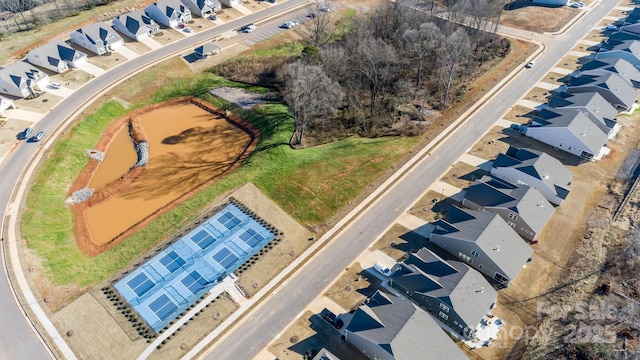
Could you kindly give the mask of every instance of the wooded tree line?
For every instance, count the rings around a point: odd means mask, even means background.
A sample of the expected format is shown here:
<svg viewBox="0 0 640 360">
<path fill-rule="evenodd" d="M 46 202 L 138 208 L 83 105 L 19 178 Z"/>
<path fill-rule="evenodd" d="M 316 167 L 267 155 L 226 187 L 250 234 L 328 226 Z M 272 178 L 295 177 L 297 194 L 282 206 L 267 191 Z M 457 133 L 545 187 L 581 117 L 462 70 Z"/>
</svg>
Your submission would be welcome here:
<svg viewBox="0 0 640 360">
<path fill-rule="evenodd" d="M 85 10 L 93 7 L 110 3 L 113 0 L 2 0 L 0 3 L 0 10 L 7 11 L 14 14 L 13 19 L 15 26 L 5 26 L 0 32 L 5 32 L 9 33 L 26 30 L 63 18 L 71 16 L 77 15 L 79 11 Z"/>
<path fill-rule="evenodd" d="M 295 147 L 302 143 L 306 127 L 314 127 L 351 129 L 365 136 L 382 135 L 400 121 L 399 110 L 403 104 L 420 102 L 427 108 L 445 110 L 464 95 L 468 83 L 484 63 L 508 52 L 509 42 L 494 35 L 496 28 L 490 20 L 495 17 L 492 8 L 497 4 L 487 0 L 461 0 L 451 6 L 465 6 L 464 11 L 456 10 L 454 15 L 436 16 L 430 11 L 418 11 L 416 2 L 406 1 L 388 2 L 375 11 L 356 17 L 350 30 L 337 39 L 329 26 L 328 14 L 319 15 L 304 25 L 309 44 L 298 62 L 286 66 L 282 77 L 284 98 L 293 111 L 296 127 L 291 143 Z M 415 97 L 417 93 L 424 94 L 420 100 Z M 314 98 L 311 104 L 309 96 Z"/>
</svg>

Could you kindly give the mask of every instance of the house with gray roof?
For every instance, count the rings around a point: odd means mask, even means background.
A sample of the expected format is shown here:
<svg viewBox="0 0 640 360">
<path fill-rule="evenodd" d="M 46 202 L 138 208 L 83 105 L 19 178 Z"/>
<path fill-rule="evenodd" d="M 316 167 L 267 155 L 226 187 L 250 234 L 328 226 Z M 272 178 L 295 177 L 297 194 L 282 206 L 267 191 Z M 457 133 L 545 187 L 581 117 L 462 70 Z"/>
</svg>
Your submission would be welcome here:
<svg viewBox="0 0 640 360">
<path fill-rule="evenodd" d="M 534 243 L 538 241 L 538 236 L 554 212 L 555 208 L 537 189 L 524 185 L 518 186 L 504 182 L 489 176 L 485 176 L 475 181 L 466 191 L 461 205 L 474 210 L 487 211 L 497 214 L 523 238 Z"/>
<path fill-rule="evenodd" d="M 626 60 L 634 66 L 639 67 L 640 65 L 640 41 L 636 40 L 613 41 L 611 39 L 602 45 L 598 52 L 595 55 L 595 59 L 614 58 L 621 58 Z"/>
<path fill-rule="evenodd" d="M 515 185 L 527 185 L 536 189 L 551 203 L 555 205 L 560 205 L 568 195 L 570 191 L 569 187 L 572 179 L 572 174 L 560 161 L 545 153 L 531 149 L 510 147 L 505 154 L 499 154 L 493 164 L 490 172 L 494 177 Z"/>
<path fill-rule="evenodd" d="M 514 280 L 531 257 L 533 250 L 515 231 L 512 227 L 498 215 L 490 212 L 464 209 L 454 206 L 449 209 L 444 218 L 434 222 L 435 228 L 430 235 L 430 241 L 444 250 L 457 257 L 476 270 L 503 285 L 508 286 Z"/>
<path fill-rule="evenodd" d="M 542 116 L 535 117 L 524 129 L 523 133 L 527 136 L 558 149 L 579 157 L 586 160 L 598 160 L 610 152 L 606 145 L 610 129 L 603 123 L 602 128 L 585 113 L 575 109 L 565 109 L 563 110 L 545 110 L 541 111 Z"/>
<path fill-rule="evenodd" d="M 587 114 L 590 118 L 603 122 L 607 128 L 613 129 L 617 124 L 616 116 L 618 112 L 616 108 L 607 101 L 598 92 L 586 93 L 577 93 L 573 94 L 564 92 L 559 92 L 553 94 L 548 100 L 548 109 L 554 111 L 564 109 L 575 109 Z"/>
<path fill-rule="evenodd" d="M 445 261 L 426 248 L 422 248 L 416 253 L 412 253 L 398 268 L 391 277 L 390 285 L 453 330 L 457 332 L 467 340 L 474 340 L 477 328 L 490 309 L 494 308 L 497 297 L 497 292 L 481 274 L 460 261 L 455 260 Z"/>
<path fill-rule="evenodd" d="M 619 27 L 619 32 L 630 34 L 634 36 L 640 36 L 640 23 L 636 22 L 637 23 L 630 24 L 626 24 Z"/>
<path fill-rule="evenodd" d="M 111 52 L 124 45 L 124 42 L 121 36 L 109 25 L 102 22 L 93 23 L 78 29 L 71 33 L 70 37 L 72 42 L 79 45 L 95 54 L 100 55 Z"/>
<path fill-rule="evenodd" d="M 590 75 L 584 74 L 571 80 L 568 86 L 561 87 L 557 91 L 563 91 L 573 93 L 597 92 L 605 98 L 610 103 L 615 107 L 622 111 L 629 111 L 637 101 L 637 90 L 630 83 L 630 82 L 617 73 L 610 72 L 606 72 L 601 74 L 596 74 Z"/>
<path fill-rule="evenodd" d="M 222 10 L 220 1 L 216 0 L 182 0 L 183 4 L 188 7 L 192 14 L 201 17 L 206 17 L 206 16 Z"/>
<path fill-rule="evenodd" d="M 446 360 L 467 359 L 462 351 L 437 324 L 429 314 L 415 307 L 412 302 L 406 299 L 377 291 L 364 304 L 354 311 L 346 326 L 344 335 L 346 340 L 370 359 L 383 360 L 448 359 Z"/>
<path fill-rule="evenodd" d="M 573 78 L 579 77 L 583 75 L 601 75 L 610 72 L 616 73 L 620 75 L 632 85 L 636 89 L 640 88 L 640 70 L 639 70 L 625 59 L 617 58 L 604 58 L 590 61 L 581 66 L 579 71 L 575 71 L 571 76 Z"/>
<path fill-rule="evenodd" d="M 610 34 L 606 41 L 601 42 L 600 48 L 608 49 L 621 43 L 625 41 L 632 40 L 640 40 L 640 36 L 618 31 Z"/>
<path fill-rule="evenodd" d="M 0 94 L 4 94 L 21 98 L 25 98 L 45 88 L 50 82 L 48 75 L 30 64 L 22 61 L 18 61 L 4 68 L 0 69 Z"/>
<path fill-rule="evenodd" d="M 15 108 L 15 106 L 13 100 L 0 96 L 0 116 L 5 116 L 4 111 L 6 110 Z"/>
<path fill-rule="evenodd" d="M 159 25 L 142 11 L 138 10 L 121 15 L 115 18 L 112 23 L 113 26 L 116 30 L 130 38 L 137 41 L 147 38 L 155 34 L 159 31 Z"/>
<path fill-rule="evenodd" d="M 199 59 L 206 59 L 214 55 L 219 54 L 221 50 L 220 46 L 217 45 L 211 42 L 202 45 L 194 49 L 195 56 Z"/>
<path fill-rule="evenodd" d="M 30 51 L 27 55 L 27 61 L 32 64 L 58 73 L 62 73 L 72 68 L 76 68 L 87 62 L 87 55 L 75 49 L 61 40 L 53 40 Z"/>
<path fill-rule="evenodd" d="M 191 11 L 179 0 L 162 0 L 149 5 L 145 10 L 146 14 L 158 23 L 170 28 L 176 28 L 182 23 L 186 23 L 192 20 Z"/>
</svg>

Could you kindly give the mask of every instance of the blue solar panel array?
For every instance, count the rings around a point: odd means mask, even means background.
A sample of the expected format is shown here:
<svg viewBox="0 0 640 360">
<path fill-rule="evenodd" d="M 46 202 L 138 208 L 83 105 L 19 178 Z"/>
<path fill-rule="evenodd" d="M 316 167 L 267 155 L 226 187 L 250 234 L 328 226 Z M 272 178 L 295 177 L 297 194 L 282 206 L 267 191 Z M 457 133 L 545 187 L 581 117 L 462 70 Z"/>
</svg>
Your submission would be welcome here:
<svg viewBox="0 0 640 360">
<path fill-rule="evenodd" d="M 222 280 L 227 274 L 231 273 L 273 239 L 275 235 L 231 203 L 203 223 L 114 285 L 116 289 L 156 333 L 164 327 L 198 299 Z"/>
</svg>

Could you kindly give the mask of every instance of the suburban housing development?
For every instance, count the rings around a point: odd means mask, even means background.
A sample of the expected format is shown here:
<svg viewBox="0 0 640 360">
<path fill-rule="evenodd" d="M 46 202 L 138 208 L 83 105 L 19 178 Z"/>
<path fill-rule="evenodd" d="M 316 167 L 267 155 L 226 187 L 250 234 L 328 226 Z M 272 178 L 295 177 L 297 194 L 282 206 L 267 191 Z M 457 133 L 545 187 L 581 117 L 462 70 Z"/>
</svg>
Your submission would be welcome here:
<svg viewBox="0 0 640 360">
<path fill-rule="evenodd" d="M 490 346 L 504 322 L 493 315 L 499 292 L 518 281 L 521 270 L 533 261 L 534 246 L 554 213 L 572 195 L 572 173 L 562 162 L 546 152 L 526 147 L 511 146 L 491 159 L 485 175 L 471 179 L 456 203 L 428 224 L 428 234 L 420 233 L 420 239 L 430 246 L 406 254 L 388 268 L 380 266 L 374 274 L 381 288 L 351 311 L 340 314 L 331 322 L 343 339 L 370 359 L 407 360 L 424 358 L 445 359 L 463 359 L 468 358 L 453 339 L 467 345 Z M 157 336 L 202 300 L 215 285 L 221 283 L 272 241 L 280 239 L 279 231 L 252 212 L 233 202 L 224 206 L 209 219 L 198 221 L 198 226 L 180 234 L 174 243 L 139 262 L 133 270 L 125 272 L 115 285 L 114 303 L 124 302 L 142 318 L 144 330 Z M 535 112 L 527 123 L 512 127 L 516 136 L 530 138 L 569 155 L 579 163 L 606 161 L 610 151 L 607 143 L 615 138 L 621 129 L 616 116 L 636 110 L 640 77 L 640 9 L 632 11 L 608 41 L 601 44 L 590 60 L 569 75 L 564 85 L 550 91 L 547 103 Z M 160 0 L 144 8 L 117 16 L 110 23 L 99 22 L 83 26 L 70 33 L 68 40 L 53 40 L 30 51 L 24 59 L 0 69 L 0 114 L 14 107 L 13 99 L 36 97 L 52 84 L 46 71 L 62 74 L 87 66 L 88 55 L 105 56 L 122 48 L 126 42 L 119 34 L 137 42 L 158 33 L 163 28 L 178 28 L 191 21 L 193 16 L 205 17 L 237 4 L 236 0 Z M 205 59 L 221 53 L 220 45 L 208 42 L 191 49 L 196 59 Z M 532 0 L 535 4 L 566 6 L 569 0 Z M 323 348 L 316 359 L 338 359 L 335 355 Z"/>
</svg>

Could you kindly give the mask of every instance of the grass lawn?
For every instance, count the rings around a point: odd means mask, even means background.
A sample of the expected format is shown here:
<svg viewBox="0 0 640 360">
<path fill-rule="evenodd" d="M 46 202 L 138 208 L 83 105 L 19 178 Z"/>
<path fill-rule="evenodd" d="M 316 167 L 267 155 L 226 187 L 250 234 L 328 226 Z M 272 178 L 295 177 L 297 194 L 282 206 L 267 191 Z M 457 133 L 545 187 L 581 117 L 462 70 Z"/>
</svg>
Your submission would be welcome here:
<svg viewBox="0 0 640 360">
<path fill-rule="evenodd" d="M 72 284 L 81 287 L 92 286 L 108 278 L 167 236 L 188 222 L 201 212 L 220 194 L 251 181 L 287 212 L 303 224 L 320 224 L 344 206 L 413 146 L 418 139 L 410 138 L 349 139 L 308 149 L 294 150 L 287 145 L 292 131 L 292 119 L 286 106 L 276 103 L 265 105 L 252 111 L 245 111 L 209 94 L 207 88 L 219 86 L 234 86 L 261 92 L 267 90 L 248 85 L 233 83 L 212 74 L 204 74 L 194 78 L 175 82 L 160 89 L 148 103 L 142 103 L 125 110 L 117 101 L 108 102 L 74 127 L 59 140 L 39 170 L 28 197 L 22 223 L 22 234 L 28 245 L 40 258 L 45 272 L 55 285 Z M 230 109 L 259 128 L 262 135 L 258 148 L 238 170 L 209 187 L 139 231 L 110 251 L 93 258 L 87 257 L 76 248 L 73 232 L 73 218 L 64 201 L 70 185 L 86 164 L 85 150 L 93 148 L 103 131 L 113 120 L 138 107 L 189 94 L 198 96 L 222 108 Z"/>
</svg>

